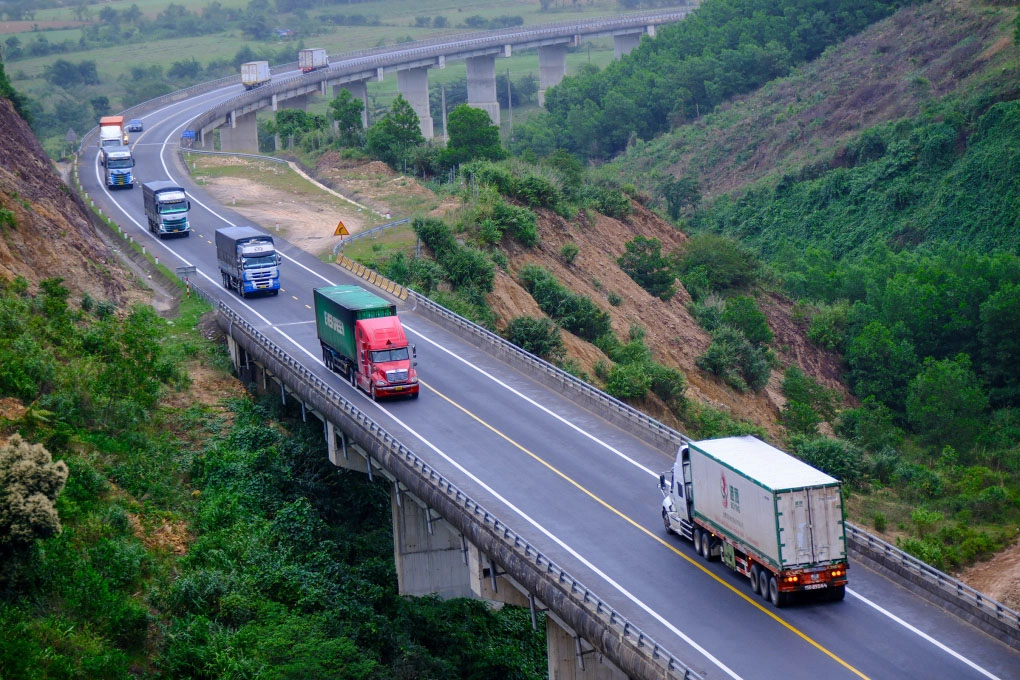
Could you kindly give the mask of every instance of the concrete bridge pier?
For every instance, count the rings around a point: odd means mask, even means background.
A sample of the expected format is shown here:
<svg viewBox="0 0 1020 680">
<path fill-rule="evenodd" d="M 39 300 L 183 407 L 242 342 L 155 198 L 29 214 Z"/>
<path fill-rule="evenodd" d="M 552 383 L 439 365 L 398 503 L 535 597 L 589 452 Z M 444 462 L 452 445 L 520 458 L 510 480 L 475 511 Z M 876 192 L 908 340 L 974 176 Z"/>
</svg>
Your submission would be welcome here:
<svg viewBox="0 0 1020 680">
<path fill-rule="evenodd" d="M 362 110 L 362 127 L 367 129 L 368 125 L 368 109 L 367 82 L 366 80 L 348 82 L 343 84 L 333 85 L 332 92 L 334 98 L 339 95 L 341 89 L 347 89 L 353 97 L 361 100 L 364 106 Z"/>
<path fill-rule="evenodd" d="M 620 59 L 623 55 L 627 54 L 640 44 L 642 35 L 646 34 L 654 38 L 655 36 L 655 25 L 649 25 L 647 28 L 639 32 L 614 35 L 614 55 L 616 59 Z"/>
<path fill-rule="evenodd" d="M 628 680 L 628 676 L 619 669 L 570 628 L 550 612 L 546 612 L 546 628 L 548 675 L 549 680 Z"/>
<path fill-rule="evenodd" d="M 398 89 L 419 117 L 421 134 L 427 139 L 434 138 L 433 122 L 430 111 L 428 76 L 428 66 L 421 66 L 397 71 L 398 81 Z"/>
<path fill-rule="evenodd" d="M 442 599 L 460 597 L 472 597 L 468 571 L 467 545 L 461 534 L 440 517 L 437 513 L 411 494 L 400 488 L 399 483 L 395 482 L 390 487 L 394 537 L 394 557 L 398 581 L 398 590 L 401 595 L 420 596 L 436 593 Z"/>
<path fill-rule="evenodd" d="M 222 151 L 228 151 L 258 154 L 258 138 L 256 112 L 238 115 L 237 111 L 232 111 L 230 115 L 230 124 L 220 128 L 220 146 Z"/>
<path fill-rule="evenodd" d="M 495 65 L 495 55 L 490 55 L 466 58 L 467 76 L 467 89 L 468 105 L 486 112 L 493 124 L 498 126 L 500 122 L 500 108 L 496 96 Z"/>
<path fill-rule="evenodd" d="M 540 106 L 544 106 L 546 90 L 560 83 L 565 75 L 566 69 L 566 44 L 565 43 L 543 46 L 538 47 L 539 65 L 539 81 L 538 100 Z"/>
</svg>

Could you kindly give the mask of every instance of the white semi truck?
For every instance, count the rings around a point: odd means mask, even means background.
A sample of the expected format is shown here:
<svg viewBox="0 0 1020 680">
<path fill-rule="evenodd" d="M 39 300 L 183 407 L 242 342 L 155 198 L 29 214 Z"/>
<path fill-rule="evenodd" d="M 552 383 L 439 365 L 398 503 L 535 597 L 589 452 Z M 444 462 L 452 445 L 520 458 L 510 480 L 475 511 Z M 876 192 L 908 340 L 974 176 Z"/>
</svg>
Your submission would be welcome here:
<svg viewBox="0 0 1020 680">
<path fill-rule="evenodd" d="M 830 600 L 844 599 L 848 565 L 840 481 L 751 435 L 693 442 L 680 447 L 673 468 L 659 477 L 659 485 L 664 497 L 661 511 L 666 530 L 692 540 L 696 551 L 706 560 L 721 559 L 727 566 L 749 578 L 751 589 L 779 607 L 785 606 L 795 593 L 819 591 Z"/>
<path fill-rule="evenodd" d="M 321 48 L 310 48 L 308 49 L 299 50 L 298 57 L 299 68 L 304 73 L 308 73 L 315 70 L 328 67 L 329 63 L 326 50 Z"/>
<path fill-rule="evenodd" d="M 270 82 L 271 78 L 270 66 L 268 61 L 253 61 L 241 64 L 241 82 L 247 91 Z"/>
</svg>

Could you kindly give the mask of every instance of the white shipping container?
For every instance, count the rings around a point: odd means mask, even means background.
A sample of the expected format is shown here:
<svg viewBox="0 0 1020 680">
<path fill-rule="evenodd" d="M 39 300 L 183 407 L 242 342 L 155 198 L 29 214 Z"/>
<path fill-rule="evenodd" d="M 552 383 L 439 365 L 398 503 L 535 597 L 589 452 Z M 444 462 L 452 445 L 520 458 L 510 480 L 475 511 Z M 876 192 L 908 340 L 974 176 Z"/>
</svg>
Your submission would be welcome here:
<svg viewBox="0 0 1020 680">
<path fill-rule="evenodd" d="M 778 449 L 750 436 L 743 436 L 695 442 L 690 445 L 692 471 L 694 515 L 697 519 L 749 547 L 780 569 L 808 566 L 846 557 L 841 494 L 838 480 Z"/>
<path fill-rule="evenodd" d="M 304 49 L 299 51 L 298 58 L 299 68 L 305 72 L 328 66 L 328 56 L 325 49 L 319 48 Z"/>
<path fill-rule="evenodd" d="M 253 61 L 241 64 L 241 81 L 243 85 L 250 88 L 268 82 L 271 78 L 269 65 L 268 61 Z"/>
</svg>

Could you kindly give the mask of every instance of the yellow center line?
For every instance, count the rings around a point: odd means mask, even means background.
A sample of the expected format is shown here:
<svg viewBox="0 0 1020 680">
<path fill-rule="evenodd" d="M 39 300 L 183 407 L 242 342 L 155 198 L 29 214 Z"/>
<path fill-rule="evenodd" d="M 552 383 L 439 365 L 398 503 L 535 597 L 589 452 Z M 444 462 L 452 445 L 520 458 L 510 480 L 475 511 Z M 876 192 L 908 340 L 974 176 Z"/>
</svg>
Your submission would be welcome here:
<svg viewBox="0 0 1020 680">
<path fill-rule="evenodd" d="M 608 503 L 542 458 L 483 420 L 478 416 L 433 387 L 424 380 L 419 383 L 430 389 L 450 404 L 478 423 L 509 443 L 616 515 L 694 566 L 799 637 L 862 679 L 869 680 L 867 676 L 831 651 L 782 618 L 749 595 L 730 584 L 698 561 L 690 557 L 668 542 Z"/>
</svg>

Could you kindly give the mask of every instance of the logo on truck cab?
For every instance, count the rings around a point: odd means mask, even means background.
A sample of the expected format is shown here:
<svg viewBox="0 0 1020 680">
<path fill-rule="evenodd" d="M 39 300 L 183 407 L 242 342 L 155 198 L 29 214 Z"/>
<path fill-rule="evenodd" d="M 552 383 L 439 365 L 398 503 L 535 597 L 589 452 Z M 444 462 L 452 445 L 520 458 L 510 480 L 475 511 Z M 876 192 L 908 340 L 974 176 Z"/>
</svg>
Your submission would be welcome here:
<svg viewBox="0 0 1020 680">
<path fill-rule="evenodd" d="M 324 319 L 325 325 L 341 335 L 345 335 L 343 322 L 327 312 L 324 312 Z"/>
</svg>

